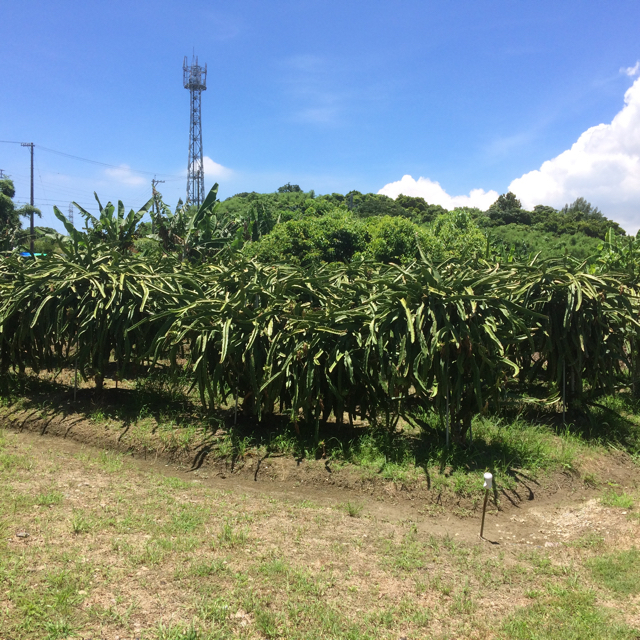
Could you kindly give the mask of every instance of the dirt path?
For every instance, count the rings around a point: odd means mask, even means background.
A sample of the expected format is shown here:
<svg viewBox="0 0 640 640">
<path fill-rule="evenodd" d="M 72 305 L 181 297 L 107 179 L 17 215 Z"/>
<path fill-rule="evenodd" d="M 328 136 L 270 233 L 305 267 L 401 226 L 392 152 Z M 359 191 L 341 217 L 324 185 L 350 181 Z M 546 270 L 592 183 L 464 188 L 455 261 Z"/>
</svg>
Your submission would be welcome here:
<svg viewBox="0 0 640 640">
<path fill-rule="evenodd" d="M 327 508 L 352 502 L 357 509 L 381 522 L 412 522 L 421 534 L 450 535 L 467 542 L 478 541 L 481 509 L 465 510 L 462 518 L 446 506 L 435 504 L 432 494 L 425 499 L 425 487 L 409 487 L 390 481 L 385 483 L 353 480 L 348 471 L 336 480 L 341 470 L 328 472 L 324 461 L 297 462 L 291 459 L 275 458 L 260 462 L 260 473 L 256 473 L 257 460 L 245 461 L 232 472 L 230 465 L 204 464 L 196 468 L 182 456 L 171 455 L 142 457 L 129 455 L 130 464 L 141 471 L 151 471 L 189 481 L 195 478 L 210 488 L 261 497 L 270 497 L 303 502 L 307 500 Z M 626 534 L 633 527 L 624 509 L 612 510 L 601 505 L 598 499 L 603 489 L 588 486 L 573 474 L 566 473 L 523 482 L 519 491 L 490 496 L 485 529 L 486 543 L 500 546 L 551 547 L 593 534 L 608 539 Z M 52 420 L 42 429 L 43 420 L 20 421 L 21 416 L 12 423 L 14 438 L 38 452 L 57 450 L 73 455 L 90 449 L 95 453 L 103 449 L 123 450 L 122 439 L 114 439 L 107 430 L 97 428 L 88 421 L 71 418 Z M 622 489 L 634 491 L 638 488 L 638 471 L 622 456 L 618 456 L 619 468 L 614 455 L 610 468 L 600 470 L 619 480 L 624 479 L 624 484 L 616 483 Z M 501 498 L 496 509 L 495 497 Z"/>
</svg>

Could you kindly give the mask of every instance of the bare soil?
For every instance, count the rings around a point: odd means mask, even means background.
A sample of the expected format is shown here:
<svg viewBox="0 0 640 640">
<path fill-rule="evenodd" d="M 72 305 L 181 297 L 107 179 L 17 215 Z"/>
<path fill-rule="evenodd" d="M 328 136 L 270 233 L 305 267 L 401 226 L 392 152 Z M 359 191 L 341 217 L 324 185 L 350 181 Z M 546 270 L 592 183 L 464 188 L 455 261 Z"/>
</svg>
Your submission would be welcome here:
<svg viewBox="0 0 640 640">
<path fill-rule="evenodd" d="M 328 482 L 323 479 L 322 461 L 301 468 L 293 461 L 280 460 L 270 474 L 251 474 L 248 460 L 232 472 L 204 464 L 196 467 L 173 457 L 124 455 L 126 444 L 103 426 L 69 416 L 62 420 L 31 420 L 16 411 L 4 420 L 8 429 L 4 449 L 17 466 L 5 473 L 0 512 L 4 581 L 0 580 L 0 639 L 80 637 L 107 640 L 175 640 L 184 638 L 190 624 L 202 630 L 200 638 L 505 638 L 502 622 L 539 601 L 538 590 L 566 588 L 567 584 L 599 588 L 584 564 L 597 552 L 631 548 L 636 543 L 639 524 L 628 510 L 603 506 L 596 492 L 572 475 L 549 477 L 546 488 L 488 512 L 484 541 L 479 539 L 479 514 L 459 518 L 452 511 L 420 499 L 419 489 Z M 598 591 L 596 605 L 614 613 L 618 622 L 635 626 L 640 618 L 638 597 L 622 601 L 605 591 Z M 622 489 L 636 493 L 637 477 L 625 458 L 614 455 L 609 462 L 596 461 L 601 474 L 614 473 L 617 461 L 626 466 L 616 472 Z M 52 602 L 41 619 L 35 613 L 39 602 Z M 47 503 L 46 496 L 54 492 L 59 502 Z"/>
<path fill-rule="evenodd" d="M 368 514 L 387 519 L 410 519 L 422 530 L 442 534 L 451 533 L 465 540 L 476 540 L 479 531 L 478 518 L 483 505 L 477 494 L 462 491 L 458 493 L 433 487 L 428 471 L 422 470 L 402 481 L 392 481 L 353 466 L 322 460 L 311 460 L 276 454 L 259 457 L 252 452 L 241 458 L 231 456 L 224 459 L 210 455 L 217 438 L 224 436 L 222 431 L 211 434 L 192 433 L 188 441 L 180 442 L 180 434 L 185 428 L 175 427 L 169 439 L 162 437 L 155 424 L 141 438 L 139 425 L 112 420 L 97 421 L 86 417 L 86 412 L 28 410 L 16 406 L 0 409 L 0 426 L 21 433 L 39 434 L 48 447 L 62 447 L 71 452 L 86 445 L 101 450 L 110 450 L 125 454 L 136 464 L 170 472 L 186 479 L 197 478 L 216 488 L 279 496 L 299 500 L 309 499 L 327 506 L 355 500 Z M 620 491 L 635 492 L 640 484 L 640 469 L 626 453 L 615 451 L 581 459 L 579 470 L 545 473 L 535 478 L 519 471 L 509 478 L 495 478 L 493 490 L 489 495 L 485 536 L 499 544 L 550 545 L 581 537 L 588 532 L 606 535 L 610 528 L 617 531 L 625 519 L 623 514 L 613 523 L 603 522 L 603 513 L 612 514 L 597 503 L 604 487 L 615 487 Z"/>
</svg>

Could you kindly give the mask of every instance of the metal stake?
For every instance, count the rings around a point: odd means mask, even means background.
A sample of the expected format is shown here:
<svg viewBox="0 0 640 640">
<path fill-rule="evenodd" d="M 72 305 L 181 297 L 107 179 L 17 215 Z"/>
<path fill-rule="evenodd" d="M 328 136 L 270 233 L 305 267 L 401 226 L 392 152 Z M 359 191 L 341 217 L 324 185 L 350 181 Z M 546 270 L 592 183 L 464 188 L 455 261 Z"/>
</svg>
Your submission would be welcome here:
<svg viewBox="0 0 640 640">
<path fill-rule="evenodd" d="M 77 337 L 76 346 L 76 354 L 74 372 L 74 403 L 76 402 L 77 390 L 77 377 L 78 357 L 79 337 Z"/>
<path fill-rule="evenodd" d="M 483 535 L 485 519 L 486 509 L 488 500 L 489 492 L 492 487 L 492 481 L 493 477 L 491 473 L 488 472 L 484 474 L 484 482 L 485 494 L 483 508 L 481 525 L 480 536 L 481 538 L 485 537 Z"/>
<path fill-rule="evenodd" d="M 450 417 L 449 400 L 449 396 L 448 383 L 447 381 L 446 402 L 446 413 L 447 417 L 446 422 L 446 448 L 449 449 L 450 439 Z"/>
<path fill-rule="evenodd" d="M 564 359 L 563 362 L 563 396 L 562 400 L 563 406 L 563 424 L 565 424 L 566 402 L 566 365 Z"/>
</svg>

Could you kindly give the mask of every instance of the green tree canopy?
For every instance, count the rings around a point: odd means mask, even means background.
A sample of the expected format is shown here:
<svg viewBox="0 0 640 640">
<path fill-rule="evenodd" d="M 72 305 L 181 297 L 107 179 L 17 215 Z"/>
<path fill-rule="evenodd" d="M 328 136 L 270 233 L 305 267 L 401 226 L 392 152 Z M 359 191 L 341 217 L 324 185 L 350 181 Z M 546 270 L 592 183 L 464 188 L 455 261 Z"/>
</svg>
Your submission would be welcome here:
<svg viewBox="0 0 640 640">
<path fill-rule="evenodd" d="M 27 205 L 17 208 L 12 200 L 15 196 L 15 189 L 13 181 L 8 178 L 0 180 L 0 251 L 8 251 L 17 247 L 24 238 L 20 233 L 21 229 L 20 217 L 28 217 L 33 213 L 41 218 L 41 212 L 38 208 Z"/>
<path fill-rule="evenodd" d="M 400 194 L 395 201 L 398 204 L 406 211 L 406 215 L 414 222 L 418 224 L 425 224 L 433 221 L 439 215 L 446 213 L 447 211 L 444 207 L 434 204 L 428 204 L 422 197 L 412 196 L 407 196 Z"/>
<path fill-rule="evenodd" d="M 507 192 L 506 194 L 502 194 L 490 207 L 487 212 L 488 217 L 492 224 L 497 225 L 512 224 L 512 223 L 529 225 L 531 222 L 531 214 L 522 208 L 520 200 L 511 192 Z"/>
</svg>

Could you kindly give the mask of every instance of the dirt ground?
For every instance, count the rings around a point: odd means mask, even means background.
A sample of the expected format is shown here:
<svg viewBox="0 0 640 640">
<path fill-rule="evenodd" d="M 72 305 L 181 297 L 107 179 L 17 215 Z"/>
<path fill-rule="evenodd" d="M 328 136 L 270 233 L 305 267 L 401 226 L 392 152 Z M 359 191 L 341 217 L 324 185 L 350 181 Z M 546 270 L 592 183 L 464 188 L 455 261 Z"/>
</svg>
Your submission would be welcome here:
<svg viewBox="0 0 640 640">
<path fill-rule="evenodd" d="M 484 540 L 479 539 L 480 511 L 466 508 L 463 516 L 427 496 L 427 482 L 405 487 L 392 482 L 362 480 L 342 469 L 328 471 L 323 460 L 301 463 L 279 459 L 243 460 L 241 465 L 193 464 L 192 451 L 181 456 L 135 453 L 107 427 L 68 416 L 47 421 L 17 411 L 5 414 L 1 462 L 0 638 L 75 638 L 185 640 L 212 638 L 640 638 L 640 589 L 601 586 L 591 564 L 613 552 L 634 552 L 640 522 L 634 509 L 639 475 L 634 465 L 622 453 L 590 461 L 592 476 L 610 480 L 594 488 L 573 474 L 555 474 L 540 484 L 527 478 L 488 511 Z M 600 498 L 608 487 L 630 497 L 629 506 L 609 506 Z M 640 558 L 631 557 L 630 575 L 640 578 Z M 567 634 L 557 633 L 567 623 Z"/>
<path fill-rule="evenodd" d="M 348 496 L 369 503 L 372 509 L 406 516 L 420 514 L 436 515 L 444 508 L 448 514 L 476 516 L 482 505 L 482 472 L 477 472 L 473 487 L 454 492 L 426 469 L 416 469 L 398 479 L 389 479 L 377 470 L 363 470 L 347 464 L 325 459 L 318 460 L 249 449 L 242 455 L 219 456 L 219 447 L 226 434 L 224 430 L 213 432 L 173 424 L 169 429 L 161 429 L 155 418 L 128 420 L 94 417 L 101 414 L 99 406 L 92 414 L 87 401 L 79 411 L 72 405 L 47 407 L 46 401 L 0 407 L 0 424 L 12 430 L 57 437 L 66 441 L 117 451 L 140 460 L 167 462 L 179 470 L 207 478 L 223 480 L 222 486 L 242 487 L 250 490 L 291 492 L 297 496 L 340 500 Z M 606 456 L 582 457 L 579 470 L 539 474 L 535 478 L 525 471 L 515 470 L 510 477 L 496 477 L 489 502 L 489 513 L 499 510 L 509 514 L 514 508 L 520 515 L 539 505 L 574 504 L 598 496 L 604 484 L 636 487 L 640 482 L 640 468 L 623 452 L 612 452 Z"/>
</svg>

